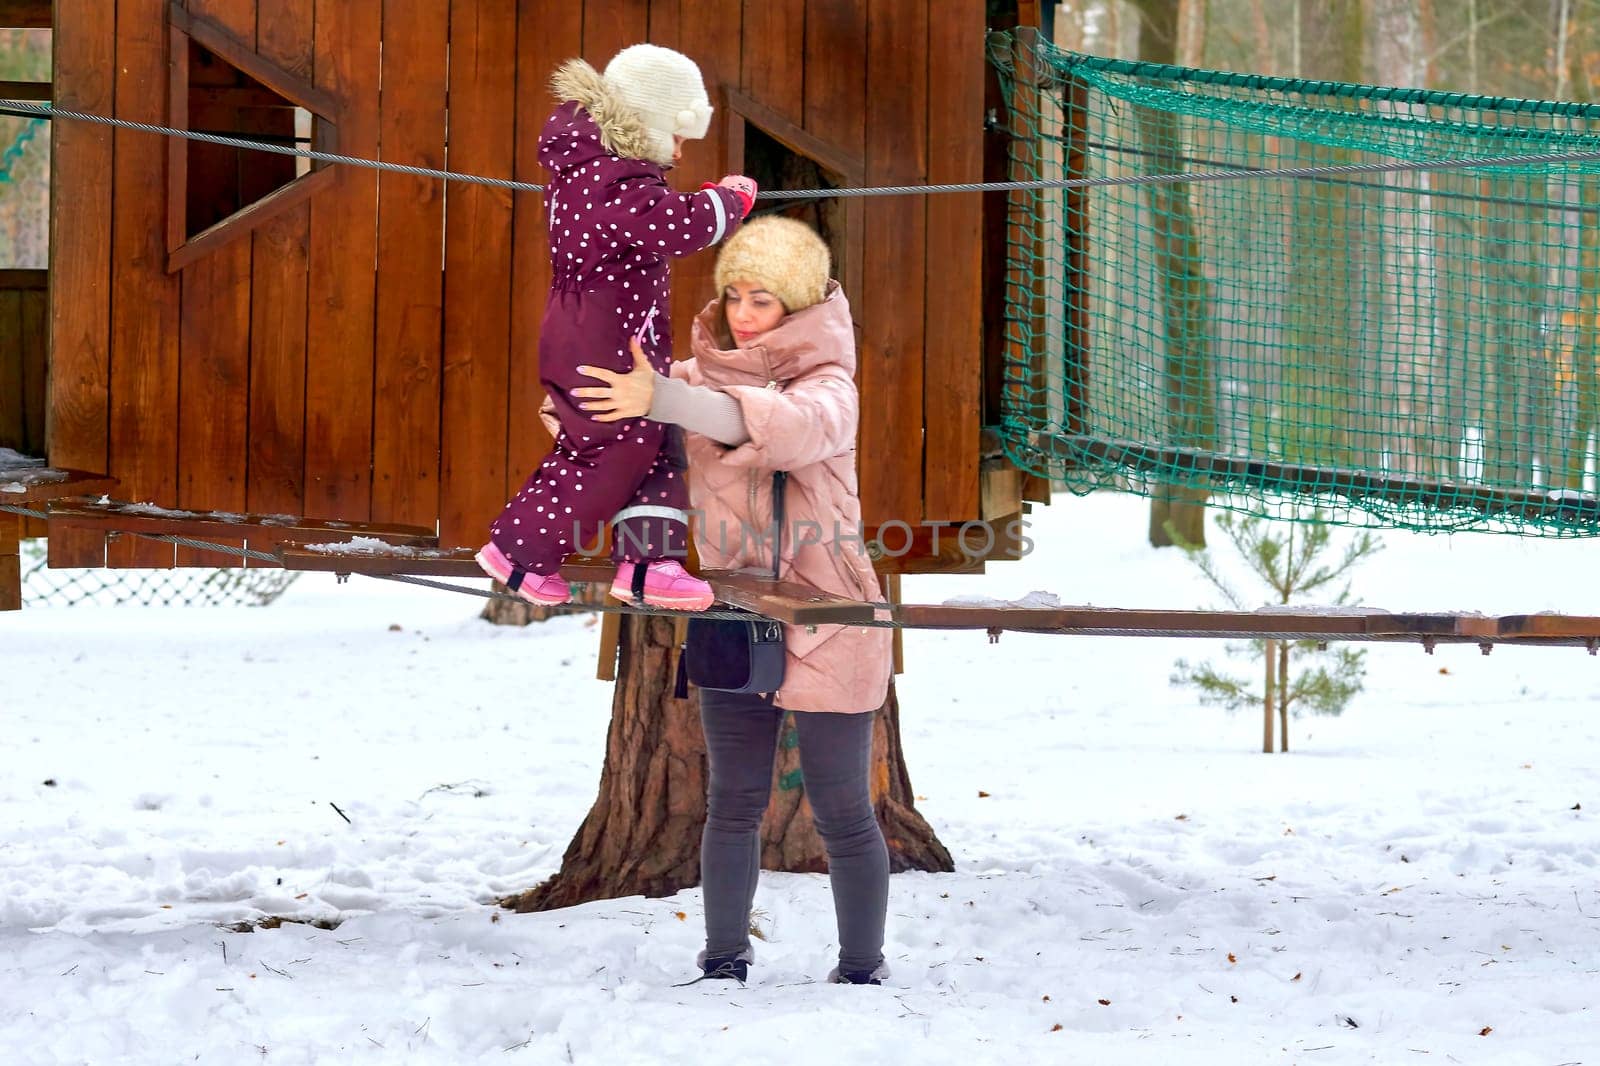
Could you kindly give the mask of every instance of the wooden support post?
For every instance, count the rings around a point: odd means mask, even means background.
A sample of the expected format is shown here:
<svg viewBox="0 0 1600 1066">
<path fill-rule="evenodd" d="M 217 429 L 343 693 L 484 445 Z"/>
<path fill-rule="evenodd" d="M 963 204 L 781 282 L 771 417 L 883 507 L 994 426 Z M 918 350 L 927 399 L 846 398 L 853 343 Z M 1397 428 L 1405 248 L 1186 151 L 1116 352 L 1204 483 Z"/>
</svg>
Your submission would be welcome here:
<svg viewBox="0 0 1600 1066">
<path fill-rule="evenodd" d="M 892 650 L 892 673 L 897 675 L 904 674 L 903 630 L 896 627 L 893 631 Z M 901 573 L 885 575 L 884 590 L 890 603 L 897 605 L 901 603 Z"/>
<path fill-rule="evenodd" d="M 21 609 L 20 530 L 21 517 L 7 512 L 0 512 L 0 611 L 13 611 Z"/>
<path fill-rule="evenodd" d="M 982 461 L 980 467 L 980 519 L 989 522 L 1021 512 L 1023 501 L 1023 472 L 1002 457 Z"/>
<path fill-rule="evenodd" d="M 53 20 L 52 0 L 0 0 L 0 28 L 51 28 Z"/>
<path fill-rule="evenodd" d="M 52 84 L 47 82 L 15 81 L 5 80 L 0 82 L 0 98 L 33 102 L 48 102 L 52 95 Z"/>
<path fill-rule="evenodd" d="M 600 644 L 596 678 L 603 681 L 615 681 L 620 636 L 623 615 L 614 612 L 603 614 L 600 627 Z"/>
</svg>

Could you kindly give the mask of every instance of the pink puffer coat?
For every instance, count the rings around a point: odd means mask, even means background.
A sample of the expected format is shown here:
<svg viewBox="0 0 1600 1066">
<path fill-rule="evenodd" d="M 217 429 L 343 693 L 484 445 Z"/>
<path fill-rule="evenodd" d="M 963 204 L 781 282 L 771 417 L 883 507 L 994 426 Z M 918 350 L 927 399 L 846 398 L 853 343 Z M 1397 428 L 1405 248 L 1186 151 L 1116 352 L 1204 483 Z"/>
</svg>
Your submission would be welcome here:
<svg viewBox="0 0 1600 1066">
<path fill-rule="evenodd" d="M 786 317 L 751 348 L 724 347 L 721 299 L 709 303 L 693 323 L 692 358 L 674 365 L 673 376 L 721 390 L 739 401 L 751 440 L 731 448 L 696 433 L 685 434 L 696 547 L 701 567 L 771 572 L 772 472 L 788 470 L 780 575 L 782 579 L 852 600 L 872 602 L 881 600 L 880 586 L 863 545 L 855 450 L 860 401 L 853 378 L 856 361 L 854 333 L 847 300 L 837 283 L 830 283 L 825 301 Z M 821 625 L 813 632 L 786 626 L 787 657 L 785 678 L 774 702 L 783 708 L 806 711 L 868 712 L 884 702 L 891 668 L 891 633 L 887 629 Z"/>
</svg>

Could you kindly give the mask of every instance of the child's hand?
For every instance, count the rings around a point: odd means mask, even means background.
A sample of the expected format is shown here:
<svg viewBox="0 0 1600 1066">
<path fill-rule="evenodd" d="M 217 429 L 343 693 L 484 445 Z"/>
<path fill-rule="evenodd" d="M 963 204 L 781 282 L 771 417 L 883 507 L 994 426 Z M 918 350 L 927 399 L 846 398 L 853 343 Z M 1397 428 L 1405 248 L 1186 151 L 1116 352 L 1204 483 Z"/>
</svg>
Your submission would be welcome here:
<svg viewBox="0 0 1600 1066">
<path fill-rule="evenodd" d="M 552 438 L 559 437 L 562 429 L 552 398 L 546 395 L 538 411 L 538 416 L 542 424 Z"/>
<path fill-rule="evenodd" d="M 744 207 L 744 215 L 747 217 L 753 207 L 758 190 L 758 184 L 752 179 L 743 175 L 727 175 L 716 184 L 730 189 L 738 195 Z"/>
<path fill-rule="evenodd" d="M 596 422 L 610 422 L 647 416 L 652 403 L 656 373 L 645 355 L 638 339 L 634 338 L 630 345 L 634 360 L 634 369 L 624 375 L 597 367 L 580 366 L 576 369 L 581 374 L 607 383 L 606 387 L 579 387 L 571 390 L 571 395 L 580 400 L 579 407 Z"/>
</svg>

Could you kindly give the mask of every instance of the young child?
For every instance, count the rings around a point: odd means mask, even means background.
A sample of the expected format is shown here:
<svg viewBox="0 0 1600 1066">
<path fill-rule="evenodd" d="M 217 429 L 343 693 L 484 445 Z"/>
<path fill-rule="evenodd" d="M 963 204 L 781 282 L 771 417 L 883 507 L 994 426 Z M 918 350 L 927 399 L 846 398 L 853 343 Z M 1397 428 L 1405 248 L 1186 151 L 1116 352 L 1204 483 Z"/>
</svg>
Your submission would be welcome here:
<svg viewBox="0 0 1600 1066">
<path fill-rule="evenodd" d="M 662 607 L 702 611 L 714 602 L 710 585 L 686 572 L 678 560 L 687 557 L 687 494 L 680 438 L 669 426 L 644 418 L 605 422 L 592 420 L 571 396 L 571 389 L 590 381 L 579 368 L 633 369 L 632 342 L 638 341 L 656 372 L 668 374 L 672 363 L 668 260 L 716 244 L 736 229 L 753 205 L 757 187 L 750 179 L 733 174 L 692 194 L 676 193 L 665 182 L 664 172 L 679 160 L 684 140 L 704 137 L 713 111 L 698 68 L 690 58 L 660 46 L 636 45 L 617 53 L 602 74 L 582 60 L 567 61 L 551 79 L 560 104 L 541 133 L 538 153 L 550 176 L 545 192 L 552 277 L 540 338 L 540 376 L 560 426 L 553 449 L 492 524 L 490 540 L 475 556 L 484 571 L 533 603 L 553 606 L 570 600 L 570 586 L 558 575 L 562 561 L 610 519 L 613 529 L 613 559 L 620 564 L 610 595 Z"/>
</svg>

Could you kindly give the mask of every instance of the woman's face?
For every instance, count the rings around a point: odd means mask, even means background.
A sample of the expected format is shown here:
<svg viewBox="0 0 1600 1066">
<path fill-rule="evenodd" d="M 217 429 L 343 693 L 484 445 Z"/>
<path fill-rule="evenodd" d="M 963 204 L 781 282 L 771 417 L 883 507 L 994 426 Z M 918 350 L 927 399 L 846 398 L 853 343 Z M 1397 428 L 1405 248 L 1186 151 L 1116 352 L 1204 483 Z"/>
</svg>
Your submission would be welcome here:
<svg viewBox="0 0 1600 1066">
<path fill-rule="evenodd" d="M 734 281 L 724 289 L 724 306 L 730 332 L 738 347 L 747 347 L 765 333 L 776 327 L 786 314 L 783 304 L 776 297 L 756 283 Z"/>
</svg>

